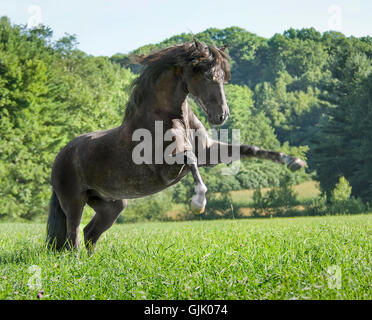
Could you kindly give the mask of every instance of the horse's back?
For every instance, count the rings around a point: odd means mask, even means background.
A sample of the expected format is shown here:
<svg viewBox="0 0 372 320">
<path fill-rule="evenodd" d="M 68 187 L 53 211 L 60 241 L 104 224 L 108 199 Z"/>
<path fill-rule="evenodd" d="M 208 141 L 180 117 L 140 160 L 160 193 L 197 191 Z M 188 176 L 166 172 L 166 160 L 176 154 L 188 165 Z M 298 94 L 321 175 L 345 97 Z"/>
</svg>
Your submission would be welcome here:
<svg viewBox="0 0 372 320">
<path fill-rule="evenodd" d="M 95 141 L 98 141 L 111 132 L 113 129 L 109 130 L 87 133 L 80 135 L 72 140 L 64 147 L 60 150 L 55 159 L 52 170 L 51 181 L 52 186 L 56 189 L 62 188 L 66 186 L 73 187 L 78 184 L 83 185 L 83 182 L 81 168 L 81 155 L 86 154 L 95 153 L 94 150 Z"/>
</svg>

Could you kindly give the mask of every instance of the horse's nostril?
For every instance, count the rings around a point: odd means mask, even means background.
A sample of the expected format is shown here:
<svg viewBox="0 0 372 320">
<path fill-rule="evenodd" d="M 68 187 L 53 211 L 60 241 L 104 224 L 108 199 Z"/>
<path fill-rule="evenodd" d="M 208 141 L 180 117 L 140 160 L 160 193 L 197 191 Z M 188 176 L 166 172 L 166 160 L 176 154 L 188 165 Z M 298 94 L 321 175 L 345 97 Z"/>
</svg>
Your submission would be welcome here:
<svg viewBox="0 0 372 320">
<path fill-rule="evenodd" d="M 221 123 L 224 119 L 224 115 L 221 115 L 219 119 Z"/>
</svg>

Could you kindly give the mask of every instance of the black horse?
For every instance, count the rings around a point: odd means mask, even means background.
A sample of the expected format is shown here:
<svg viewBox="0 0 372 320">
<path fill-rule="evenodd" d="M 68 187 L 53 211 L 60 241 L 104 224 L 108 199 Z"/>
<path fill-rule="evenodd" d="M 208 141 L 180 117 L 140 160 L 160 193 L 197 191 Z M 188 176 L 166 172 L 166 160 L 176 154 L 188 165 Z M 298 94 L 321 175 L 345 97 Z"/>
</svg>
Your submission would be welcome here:
<svg viewBox="0 0 372 320">
<path fill-rule="evenodd" d="M 101 234 L 112 226 L 127 204 L 127 199 L 141 197 L 158 192 L 178 182 L 191 171 L 195 182 L 195 194 L 192 199 L 192 208 L 202 212 L 206 204 L 205 196 L 207 189 L 200 176 L 198 166 L 212 166 L 225 161 L 218 151 L 223 147 L 228 149 L 229 154 L 236 154 L 234 159 L 252 157 L 267 159 L 285 164 L 293 171 L 305 167 L 305 162 L 282 153 L 263 150 L 255 146 L 226 144 L 210 139 L 205 128 L 188 106 L 188 95 L 192 95 L 207 115 L 210 125 L 222 125 L 230 115 L 223 86 L 230 78 L 230 70 L 229 59 L 223 48 L 209 46 L 197 41 L 171 47 L 141 58 L 144 69 L 135 81 L 133 91 L 127 106 L 124 120 L 121 126 L 110 130 L 84 134 L 76 138 L 60 151 L 54 162 L 51 179 L 53 190 L 48 221 L 47 242 L 59 249 L 65 245 L 70 249 L 77 248 L 79 228 L 84 206 L 87 204 L 95 210 L 96 214 L 84 229 L 85 244 L 89 250 L 93 248 Z M 155 152 L 151 152 L 150 161 L 138 164 L 134 160 L 133 153 L 141 142 L 134 138 L 137 129 L 147 130 L 151 135 L 149 150 L 159 151 L 159 146 L 155 140 L 156 125 L 160 120 L 162 133 L 172 132 L 173 138 L 162 143 L 160 149 L 179 159 L 183 159 L 172 164 L 156 161 Z M 198 149 L 189 142 L 194 131 L 197 131 Z M 204 162 L 199 161 L 201 152 L 204 156 Z"/>
</svg>

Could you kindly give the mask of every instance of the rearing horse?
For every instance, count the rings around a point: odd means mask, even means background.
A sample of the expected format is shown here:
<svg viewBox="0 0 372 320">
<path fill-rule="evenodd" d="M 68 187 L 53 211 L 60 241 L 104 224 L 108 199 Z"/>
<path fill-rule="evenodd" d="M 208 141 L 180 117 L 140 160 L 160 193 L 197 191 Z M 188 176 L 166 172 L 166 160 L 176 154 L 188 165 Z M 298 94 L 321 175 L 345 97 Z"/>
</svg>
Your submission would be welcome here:
<svg viewBox="0 0 372 320">
<path fill-rule="evenodd" d="M 226 146 L 231 154 L 238 154 L 238 158 L 256 157 L 285 164 L 293 171 L 305 166 L 305 162 L 282 153 L 263 150 L 255 146 L 226 144 L 213 140 L 209 137 L 205 128 L 188 105 L 188 95 L 192 95 L 206 114 L 211 125 L 222 125 L 230 115 L 224 91 L 224 84 L 230 80 L 230 70 L 229 59 L 223 48 L 208 46 L 196 40 L 190 43 L 174 46 L 148 55 L 139 61 L 146 67 L 134 83 L 133 91 L 126 108 L 126 113 L 122 125 L 114 129 L 84 134 L 71 141 L 58 153 L 53 166 L 51 180 L 53 192 L 50 204 L 47 231 L 47 243 L 58 249 L 66 246 L 70 249 L 78 248 L 78 235 L 83 209 L 86 204 L 93 208 L 96 214 L 84 229 L 85 244 L 88 250 L 93 249 L 101 234 L 112 226 L 127 204 L 127 199 L 138 198 L 158 192 L 178 182 L 191 171 L 195 184 L 195 194 L 192 198 L 192 209 L 203 211 L 206 204 L 205 196 L 207 189 L 199 173 L 198 166 L 215 166 L 217 161 L 212 161 L 212 151 Z M 133 135 L 136 130 L 142 128 L 155 135 L 155 125 L 156 121 L 162 121 L 162 132 L 173 130 L 178 142 L 171 154 L 184 157 L 184 163 L 169 164 L 152 162 L 139 164 L 134 163 L 132 154 L 139 141 L 134 141 Z M 191 146 L 189 130 L 198 130 L 198 144 L 205 155 L 204 164 L 198 163 L 198 154 L 201 149 Z M 173 141 L 165 141 L 162 145 L 163 153 Z M 157 146 L 154 140 L 150 143 L 153 151 Z M 225 160 L 218 156 L 217 163 L 221 163 Z"/>
</svg>

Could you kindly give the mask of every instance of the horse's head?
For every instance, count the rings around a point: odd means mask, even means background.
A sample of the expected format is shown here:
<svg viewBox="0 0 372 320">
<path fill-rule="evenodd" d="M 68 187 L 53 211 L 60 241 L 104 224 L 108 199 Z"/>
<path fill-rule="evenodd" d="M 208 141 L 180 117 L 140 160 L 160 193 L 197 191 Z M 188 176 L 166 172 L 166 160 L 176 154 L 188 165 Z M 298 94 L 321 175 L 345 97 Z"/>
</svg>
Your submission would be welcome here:
<svg viewBox="0 0 372 320">
<path fill-rule="evenodd" d="M 183 74 L 186 85 L 189 92 L 195 99 L 208 116 L 208 121 L 213 125 L 221 125 L 226 121 L 230 113 L 225 96 L 224 84 L 228 82 L 230 78 L 230 67 L 227 55 L 224 53 L 225 47 L 219 49 L 215 47 L 205 45 L 196 40 L 192 45 L 193 55 L 194 59 L 184 70 Z"/>
</svg>

